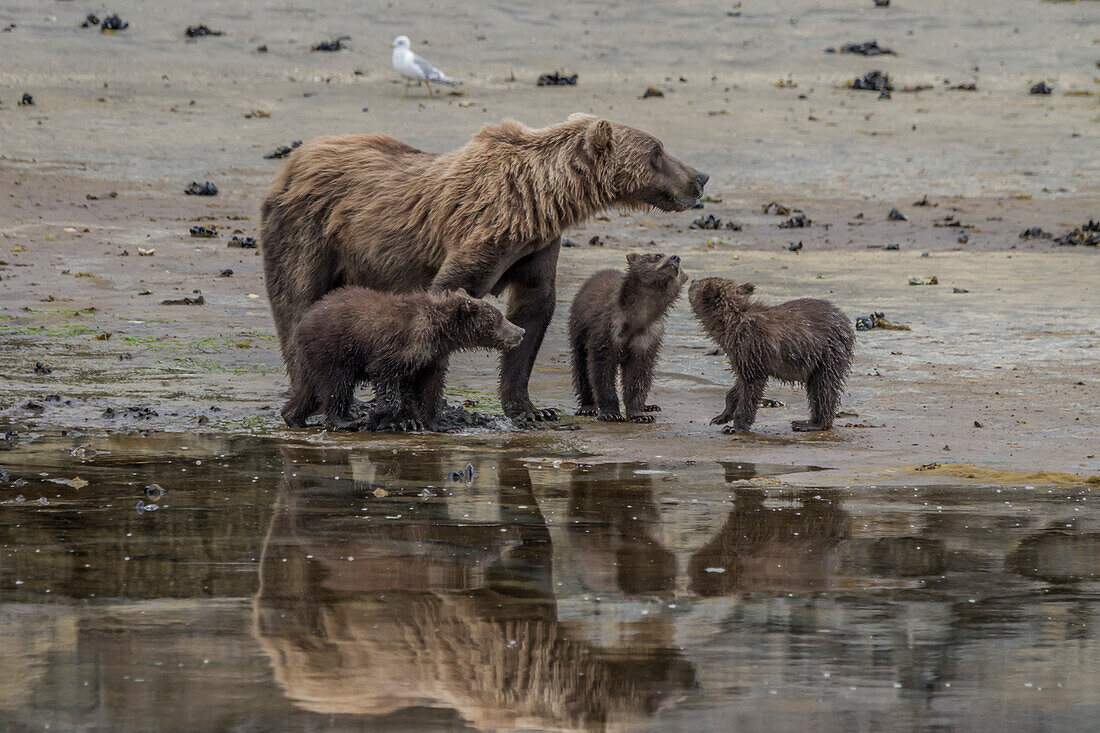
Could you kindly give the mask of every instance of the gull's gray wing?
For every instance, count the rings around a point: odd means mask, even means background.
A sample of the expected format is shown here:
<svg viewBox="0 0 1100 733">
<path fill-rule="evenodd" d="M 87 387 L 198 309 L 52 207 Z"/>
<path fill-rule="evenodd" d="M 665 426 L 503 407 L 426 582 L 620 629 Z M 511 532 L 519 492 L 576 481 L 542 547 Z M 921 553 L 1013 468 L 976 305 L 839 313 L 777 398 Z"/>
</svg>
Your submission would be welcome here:
<svg viewBox="0 0 1100 733">
<path fill-rule="evenodd" d="M 426 80 L 450 85 L 454 86 L 457 82 L 443 73 L 417 54 L 413 53 L 412 57 L 414 65 L 422 72 Z"/>
</svg>

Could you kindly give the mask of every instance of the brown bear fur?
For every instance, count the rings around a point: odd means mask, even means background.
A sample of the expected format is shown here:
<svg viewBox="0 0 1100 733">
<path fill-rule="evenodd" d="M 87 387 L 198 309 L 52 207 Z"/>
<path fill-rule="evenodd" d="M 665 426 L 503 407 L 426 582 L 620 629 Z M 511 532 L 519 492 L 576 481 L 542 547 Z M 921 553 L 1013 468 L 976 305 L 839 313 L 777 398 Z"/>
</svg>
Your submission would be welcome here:
<svg viewBox="0 0 1100 733">
<path fill-rule="evenodd" d="M 737 376 L 737 383 L 727 392 L 725 410 L 713 419 L 710 424 L 734 423 L 723 432 L 745 432 L 754 422 L 760 400 L 769 377 L 805 385 L 810 403 L 811 417 L 810 421 L 792 421 L 792 428 L 799 431 L 830 430 L 833 424 L 853 354 L 855 333 L 846 315 L 826 300 L 800 299 L 770 307 L 751 298 L 754 288 L 751 283 L 739 284 L 723 278 L 711 277 L 693 283 L 689 290 L 689 299 L 693 312 L 711 338 L 725 351 Z"/>
<path fill-rule="evenodd" d="M 571 307 L 569 329 L 574 387 L 579 401 L 578 415 L 595 415 L 600 421 L 623 421 L 616 389 L 616 377 L 620 370 L 627 421 L 635 422 L 653 422 L 654 418 L 648 413 L 661 410 L 658 406 L 645 404 L 653 380 L 655 368 L 664 333 L 664 322 L 669 309 L 676 300 L 687 277 L 680 269 L 680 257 L 632 253 L 627 256 L 628 271 L 605 270 L 592 275 L 580 288 Z"/>
<path fill-rule="evenodd" d="M 289 427 L 304 427 L 307 418 L 321 408 L 330 427 L 347 427 L 355 422 L 351 412 L 355 387 L 367 380 L 374 385 L 376 400 L 366 427 L 396 427 L 434 430 L 438 418 L 449 355 L 455 351 L 475 348 L 508 349 L 519 345 L 524 330 L 505 320 L 499 310 L 484 301 L 473 299 L 462 291 L 392 294 L 360 288 L 344 288 L 332 292 L 306 311 L 293 335 L 295 360 L 290 369 L 292 395 L 281 412 Z"/>
<path fill-rule="evenodd" d="M 655 207 L 669 212 L 687 209 L 701 196 L 708 177 L 666 153 L 659 140 L 640 130 L 587 115 L 573 115 L 564 123 L 533 130 L 511 120 L 482 128 L 465 146 L 446 154 L 424 152 L 384 135 L 355 135 L 319 138 L 302 145 L 290 155 L 263 202 L 260 232 L 267 290 L 286 364 L 294 360 L 293 330 L 307 308 L 331 290 L 347 285 L 397 292 L 464 288 L 476 298 L 509 290 L 508 319 L 527 330 L 522 345 L 502 355 L 500 390 L 505 413 L 515 419 L 555 419 L 554 410 L 536 410 L 527 394 L 530 372 L 554 310 L 556 266 L 562 228 L 578 224 L 607 207 Z"/>
</svg>

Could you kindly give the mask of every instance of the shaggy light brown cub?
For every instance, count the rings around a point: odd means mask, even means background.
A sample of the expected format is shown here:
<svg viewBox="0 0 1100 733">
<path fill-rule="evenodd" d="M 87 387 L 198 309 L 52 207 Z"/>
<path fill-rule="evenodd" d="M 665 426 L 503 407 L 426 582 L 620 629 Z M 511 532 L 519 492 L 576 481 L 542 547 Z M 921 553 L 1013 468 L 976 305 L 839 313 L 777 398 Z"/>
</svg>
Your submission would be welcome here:
<svg viewBox="0 0 1100 733">
<path fill-rule="evenodd" d="M 708 334 L 725 352 L 737 376 L 736 384 L 728 391 L 724 411 L 711 420 L 711 424 L 734 423 L 722 432 L 747 432 L 754 421 L 768 377 L 805 384 L 810 403 L 811 417 L 810 421 L 792 421 L 792 428 L 797 431 L 821 431 L 831 429 L 851 364 L 855 333 L 847 317 L 832 304 L 824 300 L 800 299 L 769 306 L 751 298 L 755 286 L 750 283 L 738 284 L 723 278 L 711 277 L 693 283 L 689 289 L 689 299 L 693 312 Z"/>
</svg>

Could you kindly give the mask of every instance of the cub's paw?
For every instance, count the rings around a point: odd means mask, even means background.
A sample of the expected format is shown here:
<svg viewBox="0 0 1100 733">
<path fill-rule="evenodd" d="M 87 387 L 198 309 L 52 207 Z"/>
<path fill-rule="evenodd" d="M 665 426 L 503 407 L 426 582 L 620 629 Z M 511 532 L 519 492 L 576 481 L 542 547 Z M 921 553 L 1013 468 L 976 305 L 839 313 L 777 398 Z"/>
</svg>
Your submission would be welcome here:
<svg viewBox="0 0 1100 733">
<path fill-rule="evenodd" d="M 357 417 L 343 416 L 338 418 L 327 418 L 325 421 L 326 428 L 331 431 L 358 431 L 366 421 L 364 417 Z"/>
<path fill-rule="evenodd" d="M 649 405 L 645 405 L 643 409 L 646 412 L 661 412 L 661 407 L 655 404 L 651 404 Z"/>
<path fill-rule="evenodd" d="M 513 411 L 511 410 L 506 410 L 506 415 L 515 422 L 532 422 L 555 421 L 558 419 L 558 411 L 552 408 L 545 408 L 541 409 L 530 406 L 528 408 Z"/>
<path fill-rule="evenodd" d="M 595 416 L 597 413 L 597 409 L 593 406 L 582 406 L 576 410 L 575 415 L 578 416 Z"/>
<path fill-rule="evenodd" d="M 634 423 L 655 423 L 655 417 L 651 415 L 643 414 L 641 415 L 633 415 L 628 418 L 629 422 Z"/>
<path fill-rule="evenodd" d="M 750 425 L 742 422 L 737 422 L 732 425 L 725 426 L 722 430 L 722 434 L 742 434 L 750 432 Z"/>
<path fill-rule="evenodd" d="M 732 413 L 723 412 L 711 419 L 710 424 L 713 425 L 719 425 L 724 424 L 729 422 L 733 417 Z"/>
<path fill-rule="evenodd" d="M 613 412 L 609 411 L 600 411 L 595 418 L 599 421 L 608 422 L 624 422 L 625 420 L 622 414 L 617 411 Z"/>
<path fill-rule="evenodd" d="M 809 421 L 796 420 L 791 422 L 792 430 L 798 432 L 816 432 L 829 430 L 831 428 Z"/>
<path fill-rule="evenodd" d="M 390 416 L 383 416 L 371 425 L 370 430 L 378 432 L 421 432 L 425 430 L 424 424 L 420 421 L 416 419 L 400 419 Z"/>
</svg>

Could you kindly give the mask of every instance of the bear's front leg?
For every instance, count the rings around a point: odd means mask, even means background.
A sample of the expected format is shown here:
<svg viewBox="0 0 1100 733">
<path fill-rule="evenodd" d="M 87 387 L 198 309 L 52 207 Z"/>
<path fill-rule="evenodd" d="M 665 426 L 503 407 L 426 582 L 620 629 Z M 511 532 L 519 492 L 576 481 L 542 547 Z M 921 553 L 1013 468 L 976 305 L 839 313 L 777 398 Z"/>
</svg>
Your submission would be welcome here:
<svg viewBox="0 0 1100 733">
<path fill-rule="evenodd" d="M 746 378 L 742 375 L 739 375 L 734 389 L 738 391 L 737 404 L 733 416 L 733 424 L 723 429 L 723 433 L 736 433 L 749 432 L 751 426 L 755 420 L 760 400 L 764 392 L 767 382 L 767 377 L 760 377 Z"/>
<path fill-rule="evenodd" d="M 436 363 L 420 370 L 414 375 L 406 380 L 403 392 L 407 396 L 423 430 L 438 431 L 440 414 L 443 402 L 443 394 L 448 361 L 445 356 Z"/>
<path fill-rule="evenodd" d="M 369 413 L 363 422 L 362 429 L 369 432 L 382 431 L 418 431 L 424 429 L 414 408 L 412 394 L 404 378 L 390 377 L 385 379 L 374 379 L 375 400 Z"/>
<path fill-rule="evenodd" d="M 560 247 L 560 238 L 515 263 L 493 288 L 493 292 L 501 292 L 506 286 L 510 293 L 506 319 L 526 330 L 523 339 L 519 346 L 502 353 L 501 364 L 500 397 L 505 414 L 513 420 L 522 421 L 557 420 L 558 414 L 555 409 L 534 407 L 529 395 L 529 380 L 537 354 L 554 313 L 556 296 L 555 283 L 557 258 Z"/>
<path fill-rule="evenodd" d="M 736 411 L 738 402 L 738 387 L 736 385 L 726 392 L 725 401 L 725 407 L 723 412 L 713 418 L 710 422 L 711 425 L 725 424 L 732 420 Z"/>
<path fill-rule="evenodd" d="M 622 366 L 622 376 L 623 396 L 626 412 L 626 419 L 635 423 L 651 423 L 655 421 L 654 416 L 649 413 L 661 410 L 655 405 L 646 405 L 645 401 L 652 384 L 659 346 L 642 351 L 630 348 L 625 354 Z"/>
</svg>

